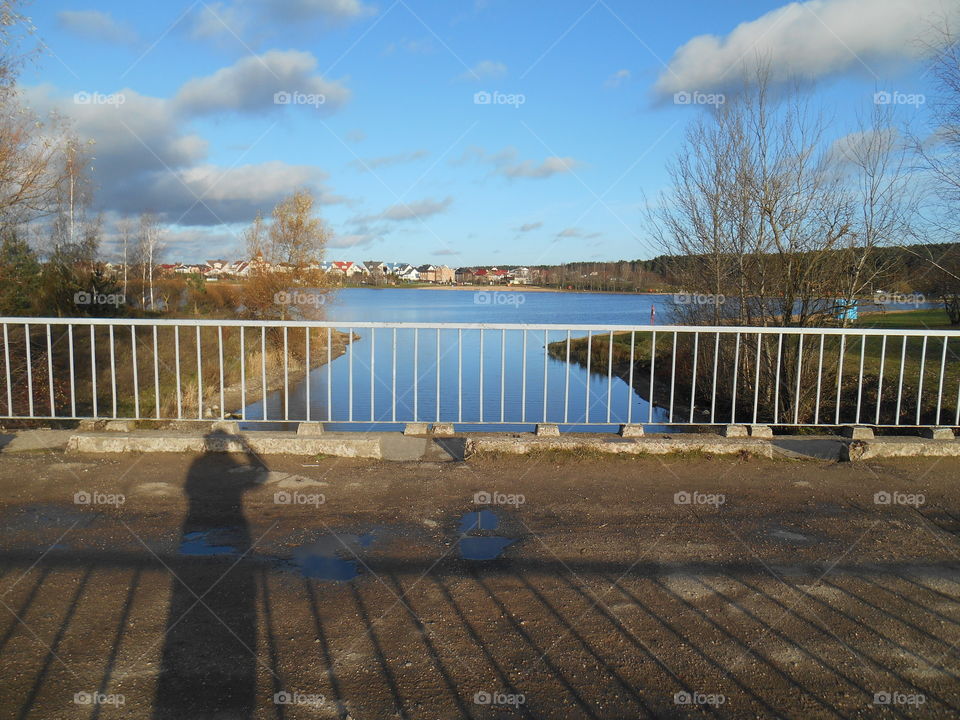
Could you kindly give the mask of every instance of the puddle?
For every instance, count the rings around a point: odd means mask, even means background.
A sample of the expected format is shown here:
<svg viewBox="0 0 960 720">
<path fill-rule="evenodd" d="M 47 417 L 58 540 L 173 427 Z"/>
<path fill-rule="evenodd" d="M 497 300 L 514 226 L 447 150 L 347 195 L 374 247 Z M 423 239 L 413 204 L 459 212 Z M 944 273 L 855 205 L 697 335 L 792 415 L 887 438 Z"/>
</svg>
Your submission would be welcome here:
<svg viewBox="0 0 960 720">
<path fill-rule="evenodd" d="M 363 535 L 343 534 L 325 536 L 312 543 L 297 548 L 294 552 L 293 561 L 303 576 L 314 579 L 336 581 L 350 581 L 359 575 L 358 561 L 351 559 L 344 559 L 343 555 L 351 556 L 350 551 L 358 548 L 365 549 L 371 546 L 375 538 L 374 531 Z"/>
<path fill-rule="evenodd" d="M 803 543 L 812 542 L 811 538 L 802 534 L 781 529 L 777 529 L 769 532 L 770 536 L 783 541 L 794 543 Z"/>
<path fill-rule="evenodd" d="M 467 560 L 482 561 L 497 559 L 508 546 L 514 543 L 516 539 L 494 536 L 480 536 L 478 537 L 464 537 L 460 539 L 458 544 L 460 552 L 462 558 Z M 499 525 L 499 518 L 494 512 L 485 509 L 479 511 L 465 513 L 460 520 L 458 532 L 465 535 L 472 532 L 483 530 L 495 530 Z"/>
<path fill-rule="evenodd" d="M 235 546 L 222 543 L 235 531 L 229 528 L 223 528 L 211 530 L 190 532 L 184 535 L 179 548 L 180 554 L 194 556 L 210 556 L 217 555 L 238 554 L 238 550 Z"/>
</svg>

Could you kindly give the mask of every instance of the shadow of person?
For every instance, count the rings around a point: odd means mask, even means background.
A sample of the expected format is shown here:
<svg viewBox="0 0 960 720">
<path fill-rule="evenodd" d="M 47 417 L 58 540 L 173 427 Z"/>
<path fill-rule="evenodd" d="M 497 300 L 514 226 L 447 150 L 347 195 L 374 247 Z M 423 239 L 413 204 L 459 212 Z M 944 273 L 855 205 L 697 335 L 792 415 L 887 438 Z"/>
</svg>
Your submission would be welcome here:
<svg viewBox="0 0 960 720">
<path fill-rule="evenodd" d="M 170 567 L 175 574 L 168 613 L 160 671 L 154 699 L 153 720 L 241 720 L 252 717 L 255 705 L 257 632 L 257 587 L 255 569 L 249 559 L 251 539 L 242 504 L 242 494 L 256 484 L 257 470 L 267 470 L 249 449 L 243 454 L 208 452 L 196 459 L 191 465 L 183 488 L 189 503 L 182 529 L 178 558 Z M 206 437 L 215 442 L 240 439 L 217 432 Z"/>
</svg>

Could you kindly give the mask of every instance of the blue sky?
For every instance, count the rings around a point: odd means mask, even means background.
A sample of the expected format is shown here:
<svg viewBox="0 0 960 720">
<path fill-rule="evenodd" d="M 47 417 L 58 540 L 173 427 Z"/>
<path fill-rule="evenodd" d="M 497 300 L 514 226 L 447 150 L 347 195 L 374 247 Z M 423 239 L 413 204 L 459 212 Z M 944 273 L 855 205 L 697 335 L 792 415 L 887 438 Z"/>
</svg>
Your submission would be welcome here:
<svg viewBox="0 0 960 720">
<path fill-rule="evenodd" d="M 95 140 L 96 209 L 103 210 L 110 226 L 118 217 L 153 210 L 167 223 L 167 259 L 189 260 L 241 256 L 239 234 L 258 209 L 267 214 L 279 198 L 299 187 L 311 187 L 321 201 L 320 212 L 335 233 L 327 259 L 377 259 L 450 264 L 528 264 L 644 258 L 657 254 L 644 227 L 643 203 L 665 188 L 665 164 L 681 144 L 684 127 L 703 108 L 675 103 L 675 92 L 721 92 L 748 60 L 762 54 L 783 77 L 795 73 L 816 80 L 816 99 L 837 116 L 837 136 L 849 131 L 844 122 L 870 105 L 876 91 L 927 93 L 922 60 L 922 35 L 936 15 L 958 16 L 957 4 L 946 0 L 819 0 L 790 4 L 768 0 L 655 2 L 557 0 L 550 3 L 514 0 L 381 0 L 238 0 L 150 3 L 46 0 L 27 9 L 48 52 L 21 77 L 26 97 L 37 110 L 57 109 L 73 119 L 79 136 Z M 276 92 L 289 92 L 301 104 L 275 103 Z"/>
</svg>

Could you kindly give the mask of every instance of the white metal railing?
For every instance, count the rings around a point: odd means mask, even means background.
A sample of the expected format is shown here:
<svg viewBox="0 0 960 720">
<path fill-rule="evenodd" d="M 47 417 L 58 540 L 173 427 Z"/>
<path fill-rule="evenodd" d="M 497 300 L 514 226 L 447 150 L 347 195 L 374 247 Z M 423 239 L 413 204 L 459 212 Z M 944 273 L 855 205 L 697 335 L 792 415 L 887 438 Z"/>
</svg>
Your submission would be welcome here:
<svg viewBox="0 0 960 720">
<path fill-rule="evenodd" d="M 235 418 L 252 423 L 296 421 L 365 424 L 448 421 L 466 426 L 550 423 L 578 426 L 641 424 L 673 426 L 742 423 L 788 426 L 917 426 L 960 425 L 960 331 L 811 328 L 444 323 L 22 318 L 1 318 L 3 366 L 0 419 L 190 419 Z"/>
</svg>

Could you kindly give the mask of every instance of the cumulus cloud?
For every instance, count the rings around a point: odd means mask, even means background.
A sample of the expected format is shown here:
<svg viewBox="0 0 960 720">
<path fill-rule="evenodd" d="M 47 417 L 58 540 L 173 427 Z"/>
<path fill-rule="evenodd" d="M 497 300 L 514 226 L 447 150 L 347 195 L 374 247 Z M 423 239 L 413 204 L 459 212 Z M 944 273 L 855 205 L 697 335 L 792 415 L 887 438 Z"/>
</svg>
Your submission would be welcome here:
<svg viewBox="0 0 960 720">
<path fill-rule="evenodd" d="M 726 36 L 702 35 L 693 38 L 678 49 L 655 84 L 655 92 L 660 98 L 681 91 L 712 91 L 731 85 L 754 70 L 759 62 L 769 64 L 773 80 L 782 81 L 792 77 L 817 78 L 882 61 L 917 57 L 921 55 L 934 22 L 945 15 L 954 22 L 960 21 L 960 5 L 939 0 L 809 0 L 805 2 L 793 2 L 740 25 Z"/>
<path fill-rule="evenodd" d="M 621 69 L 609 77 L 605 82 L 605 86 L 609 88 L 615 88 L 630 80 L 631 76 L 631 72 L 627 69 Z"/>
<path fill-rule="evenodd" d="M 312 20 L 319 18 L 329 20 L 350 20 L 374 14 L 375 10 L 359 0 L 252 0 L 251 4 L 258 4 L 266 7 L 267 12 L 274 13 L 282 19 L 294 21 Z"/>
<path fill-rule="evenodd" d="M 350 165 L 362 172 L 366 172 L 383 167 L 409 163 L 429 156 L 430 152 L 424 149 L 420 149 L 415 151 L 371 158 L 354 160 Z"/>
<path fill-rule="evenodd" d="M 328 247 L 335 248 L 354 248 L 367 246 L 380 239 L 380 235 L 373 233 L 363 233 L 359 234 L 349 234 L 340 236 L 336 235 L 328 242 Z"/>
<path fill-rule="evenodd" d="M 488 60 L 483 60 L 459 76 L 461 80 L 474 80 L 489 79 L 503 77 L 507 72 L 507 67 L 504 63 Z"/>
<path fill-rule="evenodd" d="M 352 223 L 362 226 L 369 222 L 376 221 L 389 221 L 400 222 L 410 220 L 422 220 L 426 218 L 443 212 L 452 204 L 452 197 L 448 197 L 442 200 L 426 199 L 409 203 L 399 203 L 391 206 L 376 215 L 362 216 L 352 219 Z"/>
<path fill-rule="evenodd" d="M 557 238 L 566 239 L 574 238 L 581 239 L 593 239 L 601 236 L 603 234 L 596 232 L 592 233 L 588 233 L 577 227 L 570 227 L 563 230 L 557 234 Z"/>
<path fill-rule="evenodd" d="M 40 113 L 56 111 L 68 117 L 78 138 L 94 140 L 93 180 L 97 188 L 97 206 L 105 211 L 128 215 L 156 211 L 164 222 L 201 226 L 247 222 L 260 210 L 268 211 L 276 202 L 300 188 L 309 187 L 322 205 L 345 201 L 326 188 L 327 174 L 316 167 L 275 162 L 224 168 L 208 163 L 208 141 L 188 129 L 193 117 L 219 110 L 257 111 L 258 107 L 242 84 L 243 72 L 234 72 L 241 63 L 228 68 L 220 93 L 198 106 L 198 86 L 189 83 L 172 99 L 149 97 L 126 88 L 111 94 L 112 103 L 78 102 L 59 96 L 51 86 L 40 86 L 24 90 L 29 104 Z M 251 96 L 258 100 L 258 91 Z"/>
<path fill-rule="evenodd" d="M 109 13 L 96 10 L 83 10 L 75 11 L 65 10 L 57 13 L 57 21 L 60 26 L 87 39 L 102 42 L 121 44 L 134 43 L 137 38 L 136 33 L 129 27 L 116 21 Z"/>
<path fill-rule="evenodd" d="M 529 232 L 541 228 L 544 224 L 541 222 L 525 223 L 518 228 L 517 228 L 519 232 Z"/>
<path fill-rule="evenodd" d="M 249 19 L 240 8 L 221 2 L 203 3 L 194 18 L 190 34 L 196 39 L 204 39 L 215 38 L 224 34 L 235 35 L 239 36 L 243 35 L 249 23 Z"/>
<path fill-rule="evenodd" d="M 295 95 L 317 97 L 317 104 L 310 106 L 326 114 L 333 113 L 350 99 L 350 91 L 338 83 L 329 81 L 315 73 L 318 61 L 310 52 L 273 50 L 256 56 L 244 57 L 231 66 L 223 68 L 208 76 L 190 80 L 181 87 L 174 100 L 179 110 L 192 115 L 202 115 L 227 111 L 244 112 L 267 112 L 282 107 L 274 101 L 277 93 L 286 93 L 294 97 L 293 102 L 297 102 Z"/>
<path fill-rule="evenodd" d="M 539 162 L 518 159 L 519 153 L 515 147 L 509 146 L 495 153 L 489 153 L 481 147 L 474 146 L 466 149 L 456 163 L 460 164 L 473 160 L 485 162 L 494 166 L 493 173 L 512 179 L 520 178 L 537 179 L 545 179 L 554 175 L 568 173 L 581 166 L 580 162 L 570 156 L 564 157 L 550 156 Z"/>
<path fill-rule="evenodd" d="M 192 35 L 197 38 L 203 39 L 226 35 L 243 35 L 248 30 L 254 28 L 261 34 L 272 25 L 275 31 L 278 25 L 301 25 L 319 20 L 331 24 L 343 23 L 376 14 L 375 8 L 357 0 L 222 0 L 217 2 L 204 4 L 193 16 Z"/>
</svg>

